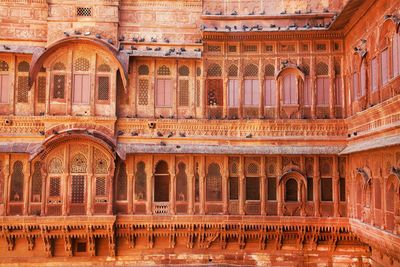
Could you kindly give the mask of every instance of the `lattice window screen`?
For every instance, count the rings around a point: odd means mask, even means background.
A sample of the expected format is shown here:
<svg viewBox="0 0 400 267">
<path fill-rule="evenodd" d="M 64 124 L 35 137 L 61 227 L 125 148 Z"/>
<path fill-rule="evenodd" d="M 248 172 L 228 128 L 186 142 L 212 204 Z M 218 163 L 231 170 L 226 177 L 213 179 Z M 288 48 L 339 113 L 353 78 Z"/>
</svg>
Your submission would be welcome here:
<svg viewBox="0 0 400 267">
<path fill-rule="evenodd" d="M 304 74 L 304 75 L 308 76 L 310 73 L 310 69 L 309 65 L 303 65 L 302 70 Z"/>
<path fill-rule="evenodd" d="M 64 71 L 66 69 L 65 65 L 61 62 L 56 62 L 53 66 L 53 70 Z"/>
<path fill-rule="evenodd" d="M 0 60 L 0 71 L 7 71 L 9 70 L 9 66 L 7 62 L 2 60 Z"/>
<path fill-rule="evenodd" d="M 188 106 L 189 104 L 189 81 L 187 80 L 179 80 L 179 105 L 182 106 Z"/>
<path fill-rule="evenodd" d="M 189 69 L 188 67 L 184 65 L 185 66 L 181 66 L 178 70 L 179 75 L 182 76 L 189 76 Z"/>
<path fill-rule="evenodd" d="M 28 101 L 28 76 L 18 76 L 18 87 L 17 102 L 22 103 L 27 103 Z"/>
<path fill-rule="evenodd" d="M 259 174 L 259 169 L 257 165 L 258 164 L 252 163 L 251 162 L 248 166 L 247 171 L 248 174 L 250 174 L 254 175 Z"/>
<path fill-rule="evenodd" d="M 255 77 L 258 75 L 258 68 L 257 66 L 253 64 L 250 64 L 245 67 L 244 76 Z"/>
<path fill-rule="evenodd" d="M 82 58 L 78 58 L 74 63 L 75 72 L 76 71 L 89 71 L 89 68 L 90 64 L 88 59 L 84 58 L 80 57 Z"/>
<path fill-rule="evenodd" d="M 149 83 L 148 80 L 143 79 L 139 79 L 139 89 L 138 104 L 141 105 L 148 105 L 148 87 Z"/>
<path fill-rule="evenodd" d="M 258 48 L 257 45 L 245 45 L 244 47 L 244 51 L 247 52 L 257 52 Z"/>
<path fill-rule="evenodd" d="M 105 77 L 101 76 L 102 77 L 98 77 L 98 100 L 105 100 L 105 101 L 109 100 L 109 77 Z"/>
<path fill-rule="evenodd" d="M 222 70 L 220 66 L 220 65 L 214 63 L 210 65 L 207 71 L 207 75 L 211 77 L 220 77 L 222 74 Z"/>
<path fill-rule="evenodd" d="M 126 168 L 126 164 L 122 162 L 123 163 L 120 163 L 117 181 L 117 200 L 127 200 L 127 179 Z"/>
<path fill-rule="evenodd" d="M 222 93 L 222 80 L 218 79 L 209 79 L 211 80 L 207 80 L 208 87 L 207 90 L 207 104 L 210 106 L 217 106 L 222 105 L 223 94 Z"/>
<path fill-rule="evenodd" d="M 221 201 L 222 199 L 222 178 L 219 165 L 217 163 L 213 163 L 209 165 L 208 170 L 208 174 L 206 180 L 206 200 L 209 201 Z"/>
<path fill-rule="evenodd" d="M 208 52 L 221 52 L 221 46 L 213 45 L 208 45 Z"/>
<path fill-rule="evenodd" d="M 176 200 L 179 201 L 187 201 L 187 182 L 186 165 L 182 162 L 178 164 L 178 172 L 176 178 Z"/>
<path fill-rule="evenodd" d="M 135 199 L 138 200 L 146 200 L 146 181 L 145 164 L 143 161 L 139 161 L 137 165 L 137 170 L 135 180 Z"/>
<path fill-rule="evenodd" d="M 55 158 L 51 160 L 49 166 L 49 173 L 53 173 L 51 174 L 58 173 L 62 173 L 63 171 L 62 169 L 63 165 L 62 167 L 62 162 L 59 158 Z"/>
<path fill-rule="evenodd" d="M 260 200 L 260 179 L 258 178 L 246 178 L 246 200 Z"/>
<path fill-rule="evenodd" d="M 298 198 L 297 193 L 298 188 L 297 181 L 294 179 L 289 179 L 286 183 L 285 197 L 285 201 L 293 201 L 297 202 Z"/>
<path fill-rule="evenodd" d="M 51 179 L 50 177 L 49 196 L 52 197 L 56 197 L 60 196 L 60 178 L 58 177 L 52 177 Z"/>
<path fill-rule="evenodd" d="M 41 200 L 42 183 L 41 164 L 38 160 L 34 165 L 34 171 L 32 177 L 32 196 L 31 201 L 34 202 L 40 202 Z"/>
<path fill-rule="evenodd" d="M 237 47 L 235 46 L 229 46 L 228 49 L 228 51 L 233 53 L 237 52 Z"/>
<path fill-rule="evenodd" d="M 81 154 L 77 154 L 72 158 L 71 163 L 71 172 L 74 173 L 86 173 L 87 166 L 87 162 L 85 157 Z"/>
<path fill-rule="evenodd" d="M 53 98 L 56 99 L 64 99 L 65 85 L 65 75 L 54 75 L 53 82 L 54 82 L 53 93 Z"/>
<path fill-rule="evenodd" d="M 104 177 L 97 177 L 96 180 L 96 196 L 105 196 L 106 194 L 106 178 Z"/>
<path fill-rule="evenodd" d="M 77 16 L 91 16 L 91 10 L 92 12 L 91 8 L 85 7 L 77 7 L 76 12 Z"/>
<path fill-rule="evenodd" d="M 238 67 L 235 65 L 231 65 L 228 70 L 228 76 L 236 77 L 238 74 Z"/>
<path fill-rule="evenodd" d="M 24 182 L 23 165 L 21 161 L 16 161 L 13 165 L 13 171 L 11 176 L 10 201 L 13 202 L 18 202 L 23 201 L 23 192 Z"/>
<path fill-rule="evenodd" d="M 71 203 L 77 204 L 78 203 L 84 203 L 85 185 L 85 183 L 84 176 L 80 175 L 74 175 L 72 178 L 72 186 L 71 199 Z"/>
<path fill-rule="evenodd" d="M 160 67 L 157 72 L 158 75 L 166 76 L 171 75 L 171 71 L 170 70 L 167 66 L 164 65 Z"/>
<path fill-rule="evenodd" d="M 138 68 L 138 74 L 141 75 L 149 75 L 149 67 L 146 65 L 140 65 Z"/>
<path fill-rule="evenodd" d="M 270 77 L 275 75 L 275 69 L 273 65 L 272 64 L 268 64 L 265 68 L 265 76 L 269 76 Z"/>
<path fill-rule="evenodd" d="M 107 64 L 102 64 L 98 67 L 98 71 L 101 72 L 110 72 L 111 70 L 110 66 Z"/>
<path fill-rule="evenodd" d="M 324 63 L 320 62 L 322 63 L 318 63 L 316 73 L 318 75 L 328 75 L 328 65 Z"/>
<path fill-rule="evenodd" d="M 38 78 L 37 91 L 37 102 L 40 103 L 45 103 L 46 95 L 46 77 L 42 76 L 39 76 Z"/>
</svg>

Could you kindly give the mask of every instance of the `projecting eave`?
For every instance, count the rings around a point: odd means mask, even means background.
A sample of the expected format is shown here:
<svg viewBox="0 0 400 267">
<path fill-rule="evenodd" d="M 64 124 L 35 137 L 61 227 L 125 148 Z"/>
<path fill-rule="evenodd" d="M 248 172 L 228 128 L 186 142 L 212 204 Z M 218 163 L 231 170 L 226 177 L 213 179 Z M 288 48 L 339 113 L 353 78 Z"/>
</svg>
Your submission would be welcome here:
<svg viewBox="0 0 400 267">
<path fill-rule="evenodd" d="M 202 55 L 202 53 L 201 52 L 187 51 L 180 53 L 182 54 L 176 54 L 178 53 L 174 52 L 167 54 L 165 53 L 168 53 L 168 50 L 162 51 L 157 51 L 151 50 L 153 51 L 141 50 L 125 50 L 121 51 L 131 56 L 138 57 L 155 57 L 172 58 L 176 58 L 197 59 L 201 59 Z"/>
<path fill-rule="evenodd" d="M 249 154 L 256 155 L 258 154 L 262 155 L 271 154 L 337 154 L 345 148 L 345 146 L 239 146 L 217 145 L 194 145 L 184 144 L 180 145 L 172 144 L 167 144 L 163 146 L 159 144 L 118 144 L 116 149 L 123 151 L 127 154 L 144 154 L 148 153 L 163 154 Z"/>
<path fill-rule="evenodd" d="M 392 136 L 388 137 L 384 137 L 382 138 L 369 140 L 367 141 L 350 144 L 344 149 L 339 154 L 341 155 L 354 153 L 364 151 L 381 148 L 390 146 L 399 145 L 400 145 L 400 136 Z"/>
<path fill-rule="evenodd" d="M 44 49 L 44 47 L 33 46 L 29 46 L 11 45 L 6 45 L 7 48 L 4 47 L 4 45 L 0 45 L 0 53 L 20 54 L 34 54 L 35 50 L 39 48 L 40 49 Z"/>
</svg>

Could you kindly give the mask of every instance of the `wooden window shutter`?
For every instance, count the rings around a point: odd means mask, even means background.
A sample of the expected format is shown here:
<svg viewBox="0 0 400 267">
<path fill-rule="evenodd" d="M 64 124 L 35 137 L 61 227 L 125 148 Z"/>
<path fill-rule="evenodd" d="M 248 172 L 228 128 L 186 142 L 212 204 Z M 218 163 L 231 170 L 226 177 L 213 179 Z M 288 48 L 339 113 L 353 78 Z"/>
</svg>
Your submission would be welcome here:
<svg viewBox="0 0 400 267">
<path fill-rule="evenodd" d="M 381 54 L 381 79 L 382 85 L 384 85 L 388 82 L 389 78 L 389 66 L 388 49 L 385 49 Z"/>
<path fill-rule="evenodd" d="M 372 92 L 376 91 L 378 88 L 378 64 L 377 59 L 376 57 L 372 59 L 371 64 L 371 88 Z"/>
<path fill-rule="evenodd" d="M 239 105 L 239 95 L 238 80 L 236 79 L 229 79 L 228 84 L 228 106 L 233 107 L 238 107 Z"/>
<path fill-rule="evenodd" d="M 265 106 L 275 106 L 276 102 L 276 83 L 274 79 L 265 79 L 264 83 L 265 93 Z"/>
<path fill-rule="evenodd" d="M 7 74 L 0 74 L 0 94 L 1 92 L 0 99 L 0 103 L 9 103 L 9 75 Z"/>
</svg>

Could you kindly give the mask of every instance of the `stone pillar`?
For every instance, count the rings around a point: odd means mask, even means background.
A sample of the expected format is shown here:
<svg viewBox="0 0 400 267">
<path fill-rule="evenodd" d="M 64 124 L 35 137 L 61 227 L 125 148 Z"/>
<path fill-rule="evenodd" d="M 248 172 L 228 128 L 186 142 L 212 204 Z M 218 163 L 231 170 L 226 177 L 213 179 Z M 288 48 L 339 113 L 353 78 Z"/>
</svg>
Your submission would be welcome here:
<svg viewBox="0 0 400 267">
<path fill-rule="evenodd" d="M 71 146 L 67 145 L 65 150 L 64 151 L 64 162 L 62 179 L 61 184 L 65 189 L 63 193 L 62 191 L 62 199 L 63 197 L 62 204 L 62 214 L 63 216 L 67 216 L 69 211 L 69 200 L 68 202 L 69 196 L 69 186 L 71 178 L 71 176 L 69 173 L 69 168 L 68 168 L 70 160 L 69 156 L 70 154 L 70 147 Z"/>
<path fill-rule="evenodd" d="M 11 154 L 9 154 L 5 157 L 4 172 L 4 191 L 3 200 L 4 205 L 3 216 L 6 216 L 8 213 L 9 194 L 10 188 L 9 184 L 10 184 L 11 173 L 10 168 L 11 170 Z"/>
<path fill-rule="evenodd" d="M 132 88 L 131 97 L 131 108 L 132 112 L 131 114 L 132 118 L 136 113 L 137 115 L 137 103 L 138 99 L 137 99 L 138 79 L 135 77 L 138 77 L 137 68 L 137 62 L 135 58 L 133 61 L 131 72 L 132 73 L 129 78 L 130 79 L 132 79 L 130 87 Z"/>
<path fill-rule="evenodd" d="M 151 215 L 152 213 L 152 201 L 153 195 L 152 190 L 152 186 L 154 182 L 155 177 L 154 176 L 154 156 L 152 155 L 151 157 L 150 164 L 148 164 L 148 168 L 146 168 L 151 170 L 151 175 L 146 181 L 147 200 L 146 201 L 146 213 L 147 215 Z"/>
<path fill-rule="evenodd" d="M 43 216 L 45 216 L 45 211 L 47 199 L 46 196 L 46 189 L 47 173 L 46 168 L 47 168 L 45 164 L 42 164 L 41 169 L 42 184 L 41 193 L 41 200 L 40 198 L 41 204 L 41 211 L 40 215 Z M 61 186 L 65 183 L 65 179 L 64 175 L 61 175 Z M 63 196 L 66 194 L 64 193 L 61 195 Z M 65 189 L 65 186 L 64 187 Z M 63 214 L 63 211 L 62 212 Z"/>
<path fill-rule="evenodd" d="M 334 217 L 340 217 L 339 208 L 339 181 L 338 162 L 338 158 L 335 154 L 333 157 L 333 161 L 332 170 L 333 171 L 332 176 L 332 187 L 334 206 Z"/>
<path fill-rule="evenodd" d="M 244 157 L 242 156 L 240 156 L 239 167 L 239 208 L 239 213 L 240 215 L 244 215 L 245 213 L 245 191 L 244 192 L 245 187 L 244 164 Z"/>
<path fill-rule="evenodd" d="M 262 64 L 262 60 L 260 57 L 259 62 L 259 77 L 260 95 L 259 112 L 259 117 L 260 119 L 263 115 L 264 117 L 264 98 L 265 100 L 264 93 L 264 76 L 265 78 L 264 71 L 264 65 Z"/>
<path fill-rule="evenodd" d="M 196 63 L 192 61 L 191 68 L 189 79 L 189 88 L 191 88 L 191 90 L 189 90 L 189 103 L 190 115 L 194 117 L 196 117 L 196 91 L 197 93 L 196 84 Z"/>
<path fill-rule="evenodd" d="M 188 168 L 189 169 L 188 174 L 188 213 L 189 215 L 193 215 L 194 213 L 194 187 L 195 181 L 194 183 L 195 178 L 194 171 L 195 166 L 194 165 L 194 159 L 193 155 L 190 155 L 189 163 Z"/>
<path fill-rule="evenodd" d="M 228 214 L 228 185 L 229 169 L 228 156 L 224 156 L 223 165 L 224 166 L 222 174 L 223 175 L 222 180 L 222 191 L 223 209 L 223 214 Z"/>
<path fill-rule="evenodd" d="M 27 167 L 28 171 L 24 173 L 28 173 L 27 178 L 25 174 L 24 177 L 24 188 L 23 197 L 24 202 L 23 207 L 23 215 L 28 215 L 29 196 L 29 185 L 32 178 L 31 163 L 32 162 L 28 162 L 27 165 Z"/>
<path fill-rule="evenodd" d="M 317 99 L 316 94 L 316 85 L 315 66 L 315 59 L 313 56 L 311 59 L 310 70 L 311 88 L 311 110 L 311 117 L 312 119 L 316 119 L 316 103 Z"/>
<path fill-rule="evenodd" d="M 282 156 L 278 156 L 277 159 L 276 171 L 277 175 L 276 183 L 277 183 L 276 187 L 277 197 L 277 204 L 278 216 L 283 216 L 282 209 L 284 198 L 283 185 L 280 185 L 279 181 L 282 176 Z"/>
<path fill-rule="evenodd" d="M 228 77 L 224 76 L 223 79 L 223 111 L 223 117 L 228 116 Z"/>
<path fill-rule="evenodd" d="M 238 114 L 238 118 L 241 119 L 243 118 L 243 108 L 244 96 L 243 98 L 244 90 L 244 83 L 243 76 L 240 75 L 238 80 L 239 92 L 239 103 Z"/>
<path fill-rule="evenodd" d="M 314 211 L 314 216 L 319 217 L 321 216 L 320 211 L 320 181 L 319 162 L 319 158 L 318 156 L 314 156 L 314 173 L 313 186 L 314 204 L 315 202 Z"/>
<path fill-rule="evenodd" d="M 128 210 L 128 214 L 133 214 L 133 210 L 134 192 L 135 172 L 135 170 L 134 157 L 128 157 L 126 161 L 127 168 L 127 183 L 128 187 L 127 190 Z"/>
<path fill-rule="evenodd" d="M 335 80 L 334 61 L 333 56 L 330 56 L 329 59 L 329 72 L 330 90 L 330 96 L 329 100 L 330 108 L 329 110 L 331 119 L 335 118 Z"/>
<path fill-rule="evenodd" d="M 93 153 L 93 148 L 92 146 L 89 150 L 88 164 L 89 168 L 88 166 L 87 181 L 87 185 L 86 189 L 87 193 L 87 203 L 86 213 L 88 216 L 92 216 L 92 212 L 93 194 L 93 179 L 95 179 L 95 174 L 94 176 L 95 170 L 94 171 Z M 91 114 L 93 114 L 92 111 L 91 109 Z"/>
<path fill-rule="evenodd" d="M 114 175 L 109 175 L 108 180 L 109 178 L 110 184 L 108 198 L 109 200 L 107 208 L 107 215 L 112 215 L 113 213 L 114 194 L 114 191 L 112 185 L 113 185 L 115 181 L 114 179 Z M 115 171 L 115 165 L 114 161 L 111 161 L 110 168 L 110 173 L 114 173 Z"/>
<path fill-rule="evenodd" d="M 265 160 L 265 156 L 262 156 L 261 159 L 261 178 L 260 176 L 261 182 L 261 199 L 260 197 L 261 203 L 261 215 L 265 216 L 266 214 L 266 179 Z"/>
<path fill-rule="evenodd" d="M 170 169 L 170 198 L 169 213 L 172 215 L 176 214 L 175 213 L 175 195 L 176 177 L 176 161 L 175 156 L 172 156 L 172 163 Z"/>
<path fill-rule="evenodd" d="M 206 170 L 206 161 L 205 156 L 201 158 L 199 166 L 199 189 L 200 207 L 200 214 L 203 215 L 205 214 L 205 188 Z"/>
<path fill-rule="evenodd" d="M 279 79 L 276 79 L 276 98 L 275 113 L 275 117 L 276 119 L 280 119 L 280 104 L 281 86 L 281 78 L 277 78 Z M 279 71 L 279 60 L 277 57 L 275 60 L 275 67 L 276 73 L 278 69 Z"/>
</svg>

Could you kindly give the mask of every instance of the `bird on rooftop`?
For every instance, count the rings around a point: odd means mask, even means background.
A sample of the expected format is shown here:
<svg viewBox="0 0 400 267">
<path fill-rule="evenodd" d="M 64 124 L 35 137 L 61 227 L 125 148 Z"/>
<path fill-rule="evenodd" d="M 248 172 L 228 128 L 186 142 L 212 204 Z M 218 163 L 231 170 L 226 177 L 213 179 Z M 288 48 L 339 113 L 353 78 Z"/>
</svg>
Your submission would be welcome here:
<svg viewBox="0 0 400 267">
<path fill-rule="evenodd" d="M 108 39 L 108 43 L 112 45 L 114 45 L 113 41 L 110 39 Z"/>
<path fill-rule="evenodd" d="M 225 28 L 229 30 L 230 31 L 231 31 L 231 27 L 227 25 L 225 25 Z"/>
<path fill-rule="evenodd" d="M 222 12 L 220 11 L 215 14 L 217 15 L 222 15 Z"/>
<path fill-rule="evenodd" d="M 92 33 L 89 31 L 87 32 L 86 33 L 85 31 L 84 36 L 88 36 Z"/>
<path fill-rule="evenodd" d="M 101 35 L 100 34 L 96 34 L 95 37 L 99 39 L 101 38 Z"/>
<path fill-rule="evenodd" d="M 119 52 L 120 51 L 124 49 L 124 46 L 121 45 L 119 48 Z"/>
<path fill-rule="evenodd" d="M 137 50 L 137 48 L 133 45 L 131 45 L 131 49 L 133 50 Z"/>
<path fill-rule="evenodd" d="M 265 14 L 265 10 L 264 9 L 261 13 L 260 11 L 260 15 L 264 15 Z"/>
<path fill-rule="evenodd" d="M 194 51 L 196 52 L 200 52 L 202 50 L 199 48 L 195 48 Z"/>
<path fill-rule="evenodd" d="M 144 42 L 145 40 L 145 38 L 141 38 L 140 40 L 139 38 L 139 42 Z"/>
<path fill-rule="evenodd" d="M 119 136 L 124 134 L 124 132 L 120 130 L 119 129 L 118 134 Z"/>
<path fill-rule="evenodd" d="M 136 42 L 140 41 L 137 39 L 139 38 L 134 37 L 131 39 Z"/>
<path fill-rule="evenodd" d="M 66 32 L 64 32 L 64 35 L 68 37 L 70 36 L 70 34 Z"/>
<path fill-rule="evenodd" d="M 77 30 L 76 30 L 73 32 L 77 35 L 82 35 L 80 34 L 82 33 Z"/>
<path fill-rule="evenodd" d="M 283 14 L 282 15 L 287 13 L 287 11 L 285 10 L 283 11 L 279 14 Z"/>
<path fill-rule="evenodd" d="M 275 28 L 277 26 L 274 24 L 270 24 L 270 28 Z"/>
<path fill-rule="evenodd" d="M 166 146 L 166 143 L 162 141 L 160 143 L 161 146 Z"/>
<path fill-rule="evenodd" d="M 173 136 L 173 132 L 170 132 L 167 137 L 169 138 Z"/>
<path fill-rule="evenodd" d="M 156 38 L 152 37 L 151 38 L 151 42 L 157 42 Z"/>
<path fill-rule="evenodd" d="M 125 40 L 125 37 L 123 36 L 119 38 L 119 42 L 121 42 Z"/>
<path fill-rule="evenodd" d="M 171 53 L 169 51 L 165 53 L 164 56 L 169 56 Z"/>
<path fill-rule="evenodd" d="M 233 15 L 237 15 L 239 13 L 236 11 L 234 11 L 230 14 Z"/>
<path fill-rule="evenodd" d="M 255 14 L 254 10 L 252 11 L 247 15 L 254 15 Z"/>
<path fill-rule="evenodd" d="M 133 136 L 138 136 L 138 133 L 136 131 L 132 131 L 131 134 Z"/>
<path fill-rule="evenodd" d="M 157 132 L 157 136 L 162 137 L 164 135 L 160 132 Z"/>
<path fill-rule="evenodd" d="M 205 15 L 210 15 L 212 14 L 208 11 L 204 12 L 207 14 Z"/>
<path fill-rule="evenodd" d="M 283 64 L 288 64 L 288 60 L 286 60 L 281 63 Z"/>
<path fill-rule="evenodd" d="M 323 11 L 324 13 L 328 13 L 330 11 L 328 9 L 324 8 Z"/>
<path fill-rule="evenodd" d="M 153 50 L 156 51 L 160 51 L 161 49 L 161 47 L 157 47 Z"/>
<path fill-rule="evenodd" d="M 312 9 L 308 9 L 306 12 L 306 14 L 308 14 L 312 13 Z"/>
<path fill-rule="evenodd" d="M 205 30 L 206 28 L 206 27 L 203 23 L 201 26 L 201 30 Z"/>
<path fill-rule="evenodd" d="M 168 43 L 170 42 L 168 38 L 164 38 L 164 40 L 167 44 Z"/>
<path fill-rule="evenodd" d="M 5 50 L 10 50 L 12 48 L 8 47 L 10 46 L 4 45 L 3 46 Z"/>
<path fill-rule="evenodd" d="M 152 48 L 147 46 L 146 45 L 146 50 L 150 51 L 151 49 L 152 51 Z"/>
<path fill-rule="evenodd" d="M 183 47 L 179 49 L 183 52 L 186 52 L 186 49 Z"/>
<path fill-rule="evenodd" d="M 247 135 L 246 134 L 246 138 L 252 138 L 252 134 L 251 133 Z"/>
<path fill-rule="evenodd" d="M 295 14 L 301 14 L 301 10 L 297 10 L 296 12 L 295 10 Z"/>
<path fill-rule="evenodd" d="M 57 131 L 53 129 L 52 132 L 53 134 L 57 135 L 59 133 Z"/>
<path fill-rule="evenodd" d="M 180 133 L 178 134 L 182 137 L 185 137 L 185 134 L 184 133 Z"/>
</svg>

